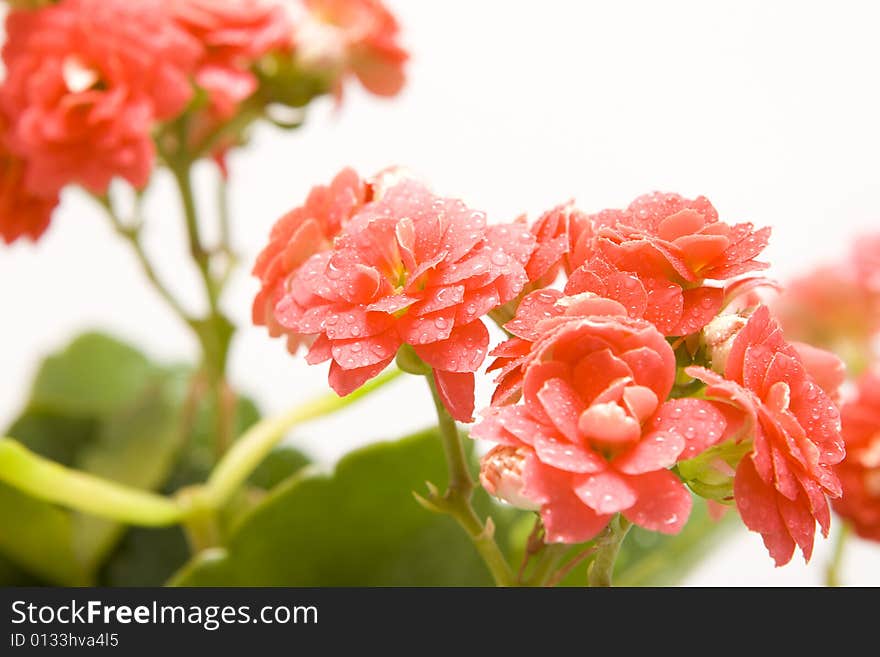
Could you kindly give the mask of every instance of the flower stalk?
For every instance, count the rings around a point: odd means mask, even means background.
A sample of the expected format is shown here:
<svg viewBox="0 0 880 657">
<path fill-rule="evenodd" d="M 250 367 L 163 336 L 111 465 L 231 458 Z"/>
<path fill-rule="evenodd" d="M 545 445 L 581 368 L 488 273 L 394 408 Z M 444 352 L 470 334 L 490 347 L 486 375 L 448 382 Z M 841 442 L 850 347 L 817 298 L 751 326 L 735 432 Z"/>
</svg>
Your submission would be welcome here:
<svg viewBox="0 0 880 657">
<path fill-rule="evenodd" d="M 619 514 L 613 518 L 604 532 L 597 540 L 595 558 L 591 564 L 588 573 L 588 579 L 590 587 L 611 587 L 614 568 L 619 551 L 632 525 L 630 521 Z"/>
</svg>

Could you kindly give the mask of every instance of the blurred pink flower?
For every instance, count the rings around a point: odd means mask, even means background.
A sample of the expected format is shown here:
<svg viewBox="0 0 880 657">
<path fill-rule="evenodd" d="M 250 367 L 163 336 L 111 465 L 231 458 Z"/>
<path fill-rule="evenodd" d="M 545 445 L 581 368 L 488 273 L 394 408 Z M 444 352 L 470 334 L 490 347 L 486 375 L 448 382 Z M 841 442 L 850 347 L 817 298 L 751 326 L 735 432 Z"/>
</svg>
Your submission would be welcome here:
<svg viewBox="0 0 880 657">
<path fill-rule="evenodd" d="M 399 26 L 395 18 L 380 0 L 303 0 L 305 12 L 293 16 L 296 27 L 294 39 L 300 60 L 307 67 L 336 70 L 339 74 L 336 93 L 341 94 L 343 82 L 348 75 L 354 75 L 369 92 L 382 96 L 392 96 L 398 93 L 405 82 L 404 66 L 409 55 L 398 43 Z"/>
<path fill-rule="evenodd" d="M 39 194 L 52 194 L 68 183 L 79 183 L 95 194 L 104 194 L 113 176 L 121 176 L 140 189 L 146 184 L 153 166 L 154 150 L 150 132 L 155 121 L 169 119 L 182 112 L 192 95 L 190 76 L 201 50 L 198 43 L 171 20 L 164 0 L 65 0 L 35 11 L 12 10 L 6 19 L 7 39 L 2 51 L 7 74 L 0 97 L 4 111 L 11 120 L 10 144 L 29 163 L 25 183 Z"/>
<path fill-rule="evenodd" d="M 468 209 L 461 201 L 437 197 L 419 183 L 406 179 L 386 190 L 382 197 L 360 209 L 342 230 L 331 251 L 315 254 L 299 268 L 274 312 L 279 324 L 292 331 L 317 337 L 306 358 L 312 364 L 331 359 L 329 383 L 341 395 L 348 394 L 379 373 L 393 360 L 401 344 L 412 345 L 417 355 L 432 368 L 438 391 L 450 413 L 458 420 L 470 421 L 473 409 L 474 371 L 480 366 L 488 350 L 489 334 L 480 317 L 518 295 L 526 279 L 524 268 L 535 242 L 531 234 L 521 225 L 486 226 L 484 214 Z"/>
<path fill-rule="evenodd" d="M 851 523 L 857 534 L 869 540 L 880 541 L 880 371 L 874 369 L 869 371 L 858 380 L 856 396 L 841 408 L 843 436 L 846 444 L 847 457 L 836 466 L 836 473 L 840 478 L 843 495 L 833 502 L 834 511 Z"/>
<path fill-rule="evenodd" d="M 5 121 L 0 118 L 0 236 L 7 245 L 24 236 L 34 241 L 44 233 L 50 222 L 52 212 L 59 202 L 57 194 L 42 196 L 29 191 L 24 181 L 26 176 L 27 163 L 9 150 L 6 143 Z"/>
<path fill-rule="evenodd" d="M 203 46 L 203 55 L 198 63 L 195 78 L 198 85 L 207 91 L 210 103 L 209 113 L 216 120 L 227 120 L 235 114 L 240 103 L 252 95 L 257 89 L 258 81 L 251 68 L 259 58 L 273 51 L 290 48 L 292 44 L 293 28 L 287 13 L 278 3 L 261 0 L 173 0 L 173 14 L 177 22 Z"/>
</svg>

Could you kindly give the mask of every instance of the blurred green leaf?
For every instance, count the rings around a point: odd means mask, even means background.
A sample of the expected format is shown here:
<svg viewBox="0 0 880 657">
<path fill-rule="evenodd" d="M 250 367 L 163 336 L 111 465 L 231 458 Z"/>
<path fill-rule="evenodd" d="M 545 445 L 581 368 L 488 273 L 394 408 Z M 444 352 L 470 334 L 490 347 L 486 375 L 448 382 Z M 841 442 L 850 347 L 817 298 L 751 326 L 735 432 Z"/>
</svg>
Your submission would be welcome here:
<svg viewBox="0 0 880 657">
<path fill-rule="evenodd" d="M 40 366 L 26 410 L 6 433 L 35 452 L 75 468 L 135 487 L 156 490 L 165 482 L 180 452 L 186 434 L 181 411 L 187 393 L 189 376 L 182 370 L 156 367 L 133 348 L 106 335 L 90 333 L 75 339 L 64 351 L 50 357 Z M 112 522 L 69 511 L 38 500 L 5 486 L 0 491 L 0 553 L 39 578 L 54 584 L 81 585 L 93 582 L 97 568 L 122 535 L 124 528 Z"/>
<path fill-rule="evenodd" d="M 450 518 L 429 512 L 416 503 L 411 491 L 424 491 L 426 480 L 443 487 L 446 477 L 446 467 L 439 439 L 433 430 L 395 441 L 376 444 L 356 451 L 341 460 L 332 476 L 303 472 L 285 481 L 240 521 L 225 547 L 200 554 L 171 581 L 176 585 L 191 586 L 285 586 L 405 586 L 490 585 L 492 580 L 466 534 Z M 491 511 L 503 545 L 512 516 L 490 502 L 482 491 L 478 491 L 475 501 L 482 516 Z"/>
</svg>

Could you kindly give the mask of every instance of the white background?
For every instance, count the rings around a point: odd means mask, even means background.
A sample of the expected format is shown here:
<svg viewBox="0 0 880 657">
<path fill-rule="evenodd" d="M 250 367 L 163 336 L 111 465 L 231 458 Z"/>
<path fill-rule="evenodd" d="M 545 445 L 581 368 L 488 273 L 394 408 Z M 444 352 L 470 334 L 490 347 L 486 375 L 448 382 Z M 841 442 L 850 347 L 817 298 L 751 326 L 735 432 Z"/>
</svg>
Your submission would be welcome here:
<svg viewBox="0 0 880 657">
<path fill-rule="evenodd" d="M 351 88 L 340 111 L 327 102 L 316 105 L 304 130 L 287 134 L 266 127 L 257 131 L 251 146 L 232 157 L 234 234 L 248 268 L 274 220 L 346 164 L 366 175 L 391 164 L 405 164 L 429 180 L 439 193 L 460 197 L 497 220 L 509 220 L 526 211 L 531 216 L 573 196 L 586 211 L 625 205 L 636 195 L 656 189 L 708 195 L 725 219 L 774 226 L 774 235 L 766 254 L 782 279 L 819 261 L 841 256 L 854 236 L 880 221 L 880 105 L 878 17 L 874 2 L 610 2 L 463 0 L 438 2 L 387 0 L 402 22 L 404 39 L 413 53 L 408 86 L 400 97 L 384 102 Z M 157 359 L 194 359 L 195 343 L 146 285 L 125 244 L 115 237 L 96 207 L 77 191 L 68 191 L 48 233 L 38 245 L 0 246 L 0 427 L 11 421 L 24 398 L 37 360 L 85 328 L 100 327 L 140 344 Z M 328 464 L 356 443 L 396 436 L 431 422 L 431 409 L 421 384 L 403 382 L 336 418 L 298 429 L 290 438 Z M 281 343 L 269 340 L 261 329 L 245 328 L 234 345 L 232 379 L 270 414 L 326 389 L 324 367 L 310 368 L 287 356 Z M 820 583 L 831 542 L 821 542 L 809 567 L 799 561 L 775 570 L 757 535 L 741 532 L 695 569 L 685 582 L 692 585 L 810 585 Z M 199 303 L 197 280 L 185 258 L 178 206 L 166 176 L 160 174 L 149 199 L 146 240 L 162 274 L 195 306 Z M 880 584 L 880 546 L 857 544 L 850 551 L 843 578 L 853 584 Z M 242 270 L 223 302 L 227 312 L 246 328 L 256 283 Z M 212 210 L 212 170 L 200 169 L 198 183 L 206 215 Z"/>
</svg>

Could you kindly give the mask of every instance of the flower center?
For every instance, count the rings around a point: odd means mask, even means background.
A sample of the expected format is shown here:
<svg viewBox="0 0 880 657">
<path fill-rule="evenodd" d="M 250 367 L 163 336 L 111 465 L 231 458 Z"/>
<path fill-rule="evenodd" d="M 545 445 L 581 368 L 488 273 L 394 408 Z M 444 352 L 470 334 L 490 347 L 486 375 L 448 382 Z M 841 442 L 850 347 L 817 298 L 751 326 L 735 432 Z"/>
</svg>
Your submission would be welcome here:
<svg viewBox="0 0 880 657">
<path fill-rule="evenodd" d="M 62 75 L 66 86 L 69 92 L 75 94 L 84 92 L 94 88 L 98 88 L 101 81 L 99 71 L 89 66 L 81 59 L 75 55 L 71 55 L 66 57 L 62 65 Z"/>
</svg>

